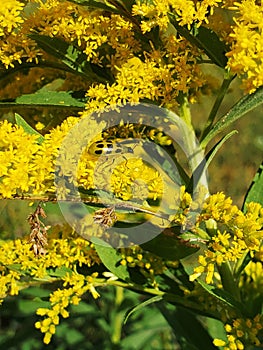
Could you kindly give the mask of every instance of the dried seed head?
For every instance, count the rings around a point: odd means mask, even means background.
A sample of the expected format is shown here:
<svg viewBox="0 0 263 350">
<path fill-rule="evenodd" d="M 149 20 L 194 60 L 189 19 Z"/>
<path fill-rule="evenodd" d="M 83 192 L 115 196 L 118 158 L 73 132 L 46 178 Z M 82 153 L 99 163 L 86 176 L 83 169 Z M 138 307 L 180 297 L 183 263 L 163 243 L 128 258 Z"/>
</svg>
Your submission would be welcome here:
<svg viewBox="0 0 263 350">
<path fill-rule="evenodd" d="M 28 221 L 31 228 L 31 230 L 29 238 L 29 243 L 33 244 L 32 245 L 31 248 L 36 256 L 43 255 L 47 254 L 46 253 L 45 247 L 47 246 L 47 230 L 51 227 L 49 226 L 45 226 L 45 225 L 39 218 L 39 216 L 45 218 L 46 216 L 44 209 L 39 204 L 36 209 L 34 213 L 33 213 L 28 216 Z"/>
<path fill-rule="evenodd" d="M 111 227 L 112 227 L 117 220 L 117 216 L 114 209 L 115 209 L 114 207 L 110 207 L 108 208 L 104 208 L 96 211 L 94 215 L 94 223 L 100 224 L 102 226 L 106 228 Z"/>
</svg>

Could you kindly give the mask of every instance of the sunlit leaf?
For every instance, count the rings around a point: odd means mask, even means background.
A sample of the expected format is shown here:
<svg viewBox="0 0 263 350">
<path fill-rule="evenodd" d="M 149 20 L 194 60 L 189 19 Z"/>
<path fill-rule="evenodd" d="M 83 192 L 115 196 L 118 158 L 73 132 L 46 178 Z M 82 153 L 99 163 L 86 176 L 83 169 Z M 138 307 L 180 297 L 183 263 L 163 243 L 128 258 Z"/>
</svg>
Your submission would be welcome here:
<svg viewBox="0 0 263 350">
<path fill-rule="evenodd" d="M 123 280 L 126 281 L 130 279 L 129 273 L 126 266 L 119 264 L 122 259 L 122 255 L 115 249 L 108 244 L 101 240 L 93 236 L 92 241 L 95 247 L 95 249 L 99 256 L 102 262 L 110 272 L 112 272 L 114 275 Z"/>
<path fill-rule="evenodd" d="M 15 113 L 15 120 L 17 125 L 23 128 L 25 132 L 31 135 L 37 135 L 38 137 L 38 143 L 40 144 L 44 141 L 44 137 L 38 132 L 29 125 L 19 114 Z"/>
<path fill-rule="evenodd" d="M 29 94 L 23 95 L 19 97 L 16 99 L 16 103 L 20 104 L 41 105 L 62 106 L 79 107 L 83 107 L 84 109 L 85 103 L 73 98 L 71 93 L 62 91 L 43 91 L 32 94 Z"/>
</svg>

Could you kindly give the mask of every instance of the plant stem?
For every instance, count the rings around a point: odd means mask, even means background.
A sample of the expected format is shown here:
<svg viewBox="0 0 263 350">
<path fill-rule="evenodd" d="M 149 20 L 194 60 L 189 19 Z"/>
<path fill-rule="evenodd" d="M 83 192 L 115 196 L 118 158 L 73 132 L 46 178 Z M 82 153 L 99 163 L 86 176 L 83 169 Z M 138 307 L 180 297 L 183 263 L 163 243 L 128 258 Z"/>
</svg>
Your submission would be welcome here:
<svg viewBox="0 0 263 350">
<path fill-rule="evenodd" d="M 180 116 L 184 123 L 180 125 L 180 129 L 182 133 L 183 140 L 183 144 L 185 148 L 184 151 L 188 159 L 188 161 L 193 175 L 194 172 L 200 164 L 204 161 L 205 157 L 203 151 L 199 145 L 196 137 L 193 125 L 192 125 L 190 108 L 188 100 L 186 95 L 180 94 L 178 98 L 178 102 L 180 103 Z M 201 185 L 208 189 L 207 179 L 204 173 L 200 178 L 198 182 L 193 190 L 198 190 L 199 185 Z"/>
<path fill-rule="evenodd" d="M 231 271 L 231 270 L 230 266 L 228 262 L 224 262 L 226 263 L 222 263 L 218 268 L 221 277 L 223 288 L 223 289 L 231 294 L 237 301 L 241 301 L 240 291 L 239 290 L 235 280 Z"/>
<path fill-rule="evenodd" d="M 117 285 L 116 290 L 115 304 L 116 310 L 116 314 L 114 315 L 113 322 L 113 328 L 112 326 L 113 332 L 111 338 L 112 343 L 115 344 L 119 344 L 121 339 L 121 333 L 123 321 L 123 315 L 118 309 L 122 302 L 124 297 L 123 288 L 118 286 Z"/>
<path fill-rule="evenodd" d="M 114 280 L 94 279 L 93 283 L 94 287 L 100 287 L 110 285 L 117 287 L 122 287 L 133 291 L 142 294 L 147 294 L 151 296 L 160 296 L 166 302 L 181 306 L 187 309 L 205 316 L 220 319 L 220 315 L 215 311 L 208 311 L 203 309 L 201 304 L 198 304 L 194 302 L 181 297 L 174 294 L 165 292 L 154 288 L 144 287 L 140 285 L 132 283 L 128 283 L 118 280 Z"/>
<path fill-rule="evenodd" d="M 232 81 L 234 77 L 235 76 L 231 76 L 227 75 L 224 79 L 219 91 L 216 99 L 208 118 L 203 132 L 200 140 L 201 141 L 204 139 L 211 129 L 217 114 L 219 108 L 225 96 L 229 86 Z"/>
</svg>

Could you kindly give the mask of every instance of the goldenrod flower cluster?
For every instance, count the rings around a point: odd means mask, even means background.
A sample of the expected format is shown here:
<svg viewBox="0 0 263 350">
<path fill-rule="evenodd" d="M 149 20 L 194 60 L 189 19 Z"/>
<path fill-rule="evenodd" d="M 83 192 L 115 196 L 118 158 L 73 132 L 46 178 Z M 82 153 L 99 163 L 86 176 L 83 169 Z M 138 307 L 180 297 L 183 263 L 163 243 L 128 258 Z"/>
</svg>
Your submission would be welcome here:
<svg viewBox="0 0 263 350">
<path fill-rule="evenodd" d="M 226 198 L 222 192 L 209 197 L 203 207 L 202 212 L 198 219 L 198 225 L 211 219 L 218 224 L 216 231 L 212 236 L 203 255 L 199 255 L 199 266 L 195 268 L 194 272 L 191 276 L 191 281 L 204 274 L 207 284 L 212 283 L 217 267 L 227 262 L 234 264 L 247 253 L 254 254 L 259 251 L 263 236 L 262 225 L 263 227 L 263 210 L 260 204 L 251 202 L 246 206 L 246 213 L 244 213 L 235 206 L 230 198 Z"/>
<path fill-rule="evenodd" d="M 242 319 L 238 318 L 233 320 L 230 324 L 225 324 L 225 329 L 227 333 L 227 342 L 223 340 L 219 339 L 214 339 L 214 345 L 218 346 L 222 346 L 224 350 L 230 350 L 234 349 L 241 350 L 245 350 L 247 345 L 253 344 L 257 347 L 263 345 L 258 337 L 259 333 L 263 328 L 263 323 L 262 315 L 256 315 L 253 319 L 246 318 L 248 319 Z"/>
<path fill-rule="evenodd" d="M 67 153 L 60 163 L 57 158 L 62 141 L 69 131 L 77 122 L 79 118 L 69 117 L 59 126 L 44 136 L 44 141 L 40 144 L 38 141 L 38 135 L 31 135 L 25 132 L 22 127 L 18 127 L 5 121 L 0 124 L 0 134 L 1 138 L 0 145 L 0 194 L 2 198 L 12 198 L 16 196 L 33 196 L 45 195 L 55 193 L 54 178 L 55 168 L 57 164 L 61 171 L 69 177 L 69 183 L 74 183 L 77 186 L 82 186 L 87 189 L 94 188 L 94 178 L 100 176 L 100 189 L 109 190 L 125 200 L 140 197 L 143 199 L 150 198 L 156 199 L 161 196 L 163 189 L 162 184 L 162 180 L 159 173 L 149 165 L 146 165 L 140 158 L 134 158 L 125 160 L 125 156 L 121 158 L 121 164 L 114 164 L 114 160 L 110 157 L 104 160 L 103 164 L 96 166 L 99 158 L 92 156 L 85 147 L 82 154 L 79 159 L 76 158 L 77 152 L 74 147 L 67 149 Z M 111 177 L 104 176 L 106 168 L 115 169 Z M 60 199 L 63 199 L 63 194 L 59 193 Z M 73 182 L 77 176 L 77 183 Z M 145 191 L 141 190 L 145 187 Z"/>
<path fill-rule="evenodd" d="M 181 26 L 187 25 L 190 28 L 193 23 L 195 23 L 199 26 L 204 22 L 208 22 L 208 18 L 210 14 L 213 14 L 214 9 L 220 5 L 218 3 L 224 2 L 220 0 L 213 0 L 203 1 L 199 3 L 189 0 L 184 1 L 180 0 L 170 0 L 162 1 L 154 0 L 151 4 L 141 3 L 133 6 L 133 14 L 142 16 L 146 18 L 146 20 L 142 21 L 141 26 L 144 33 L 151 30 L 153 27 L 158 26 L 163 30 L 167 29 L 169 22 L 168 16 L 170 12 L 175 13 L 178 18 L 178 21 Z"/>
<path fill-rule="evenodd" d="M 156 100 L 160 103 L 170 105 L 178 95 L 179 91 L 188 92 L 194 96 L 197 90 L 207 83 L 208 78 L 203 76 L 199 63 L 203 56 L 201 51 L 196 49 L 186 40 L 171 29 L 170 22 L 171 13 L 175 18 L 179 25 L 188 27 L 204 25 L 214 27 L 214 22 L 219 13 L 229 9 L 233 11 L 234 23 L 229 31 L 229 23 L 223 15 L 225 22 L 221 25 L 224 39 L 230 45 L 230 49 L 227 53 L 229 67 L 233 73 L 237 73 L 244 78 L 244 86 L 250 93 L 262 84 L 261 44 L 262 38 L 262 7 L 254 0 L 244 0 L 240 2 L 213 0 L 198 2 L 190 0 L 184 1 L 172 0 L 160 1 L 156 0 L 149 4 L 145 2 L 134 3 L 129 20 L 118 14 L 107 15 L 99 10 L 90 10 L 68 1 L 29 1 L 25 7 L 24 2 L 15 1 L 5 1 L 0 11 L 1 25 L 0 34 L 2 38 L 0 46 L 0 60 L 6 68 L 14 67 L 16 63 L 29 62 L 37 62 L 41 58 L 47 58 L 47 54 L 42 52 L 28 35 L 33 33 L 63 39 L 69 44 L 74 44 L 85 56 L 87 61 L 107 69 L 115 82 L 106 83 L 97 81 L 88 91 L 87 95 L 90 99 L 86 107 L 91 111 L 121 104 L 126 102 L 135 103 L 142 99 Z M 162 43 L 158 48 L 154 47 L 154 43 L 149 40 L 147 45 L 141 41 L 136 33 L 140 30 L 146 35 L 156 27 L 160 28 L 160 36 Z M 219 11 L 220 5 L 223 9 Z"/>
<path fill-rule="evenodd" d="M 97 277 L 98 273 L 94 273 L 90 276 L 86 276 L 86 277 L 81 274 L 76 273 L 72 273 L 66 275 L 62 280 L 64 281 L 63 286 L 64 287 L 70 286 L 67 288 L 59 289 L 50 294 L 50 300 L 51 308 L 39 308 L 36 313 L 41 316 L 45 316 L 44 320 L 35 322 L 35 327 L 45 334 L 43 341 L 46 345 L 50 342 L 52 335 L 54 335 L 56 331 L 56 327 L 60 321 L 60 315 L 64 318 L 69 317 L 69 313 L 66 309 L 70 304 L 74 305 L 78 305 L 81 300 L 81 296 L 88 291 L 90 292 L 95 299 L 99 297 L 99 295 L 94 287 L 93 283 L 93 279 Z"/>
<path fill-rule="evenodd" d="M 80 267 L 90 268 L 100 264 L 101 262 L 92 244 L 88 241 L 80 237 L 68 226 L 55 226 L 48 238 L 47 254 L 39 256 L 35 256 L 31 244 L 27 242 L 27 238 L 8 241 L 2 241 L 0 244 L 0 268 L 1 272 L 0 281 L 0 296 L 2 300 L 8 295 L 14 296 L 18 294 L 20 290 L 31 285 L 37 285 L 40 283 L 48 283 L 61 282 L 60 287 L 51 293 L 49 299 L 50 307 L 37 309 L 37 314 L 45 318 L 41 321 L 37 321 L 35 325 L 44 335 L 44 343 L 48 344 L 51 340 L 52 335 L 56 333 L 56 327 L 59 323 L 61 317 L 65 318 L 69 317 L 68 307 L 71 305 L 77 305 L 85 293 L 90 292 L 95 299 L 99 297 L 96 287 L 107 285 L 107 279 L 99 277 L 97 271 L 89 275 L 85 275 L 78 271 Z M 121 265 L 127 265 L 131 268 L 139 268 L 140 272 L 147 280 L 151 287 L 158 289 L 158 284 L 156 276 L 162 274 L 167 268 L 166 261 L 148 252 L 143 251 L 139 246 L 121 249 L 122 256 Z M 113 279 L 118 279 L 115 275 Z"/>
<path fill-rule="evenodd" d="M 167 262 L 162 258 L 143 250 L 140 246 L 132 246 L 128 248 L 121 248 L 120 251 L 122 255 L 122 260 L 120 261 L 120 265 L 127 266 L 130 268 L 139 268 L 140 273 L 148 280 L 149 284 L 155 288 L 159 288 L 159 284 L 157 276 L 162 274 L 168 269 Z M 178 263 L 177 261 L 171 263 L 176 267 Z"/>
<path fill-rule="evenodd" d="M 226 54 L 229 58 L 228 62 L 228 66 L 233 72 L 242 76 L 244 88 L 250 93 L 254 91 L 258 87 L 262 86 L 263 82 L 263 65 L 262 60 L 263 48 L 262 44 L 263 30 L 262 20 L 263 12 L 262 3 L 252 0 L 246 0 L 239 2 L 235 2 L 233 9 L 236 10 L 234 19 L 235 23 L 232 34 L 230 32 L 231 50 Z"/>
<path fill-rule="evenodd" d="M 1 241 L 0 249 L 1 253 L 0 261 L 1 267 L 1 275 L 0 279 L 1 291 L 1 296 L 2 300 L 6 295 L 16 295 L 22 287 L 28 286 L 28 282 L 24 281 L 24 276 L 31 276 L 33 285 L 39 279 L 47 282 L 51 282 L 57 280 L 50 277 L 48 269 L 65 268 L 74 269 L 76 265 L 80 266 L 83 264 L 90 266 L 100 262 L 99 258 L 89 242 L 73 234 L 69 228 L 64 227 L 63 233 L 64 237 L 57 237 L 62 235 L 53 231 L 53 237 L 49 236 L 48 254 L 41 256 L 35 256 L 31 244 L 24 239 L 17 239 L 9 241 Z"/>
</svg>

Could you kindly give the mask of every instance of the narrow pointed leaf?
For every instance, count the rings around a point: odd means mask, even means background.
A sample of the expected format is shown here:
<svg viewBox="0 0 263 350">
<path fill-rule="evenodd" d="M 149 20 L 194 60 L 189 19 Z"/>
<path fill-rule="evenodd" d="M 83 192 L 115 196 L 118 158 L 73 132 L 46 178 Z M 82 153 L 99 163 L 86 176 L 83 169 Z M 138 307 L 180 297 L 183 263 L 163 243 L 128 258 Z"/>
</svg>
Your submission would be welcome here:
<svg viewBox="0 0 263 350">
<path fill-rule="evenodd" d="M 233 131 L 224 136 L 221 140 L 217 142 L 215 146 L 208 152 L 206 156 L 203 160 L 198 166 L 193 173 L 193 174 L 186 189 L 187 192 L 192 193 L 199 182 L 199 181 L 203 174 L 207 169 L 213 159 L 218 151 L 227 140 L 232 136 L 238 132 L 234 129 Z"/>
<path fill-rule="evenodd" d="M 155 296 L 151 298 L 130 309 L 126 314 L 124 320 L 124 324 L 125 324 L 130 316 L 134 313 L 149 305 L 153 303 L 158 302 L 164 298 L 161 296 Z"/>
<path fill-rule="evenodd" d="M 201 147 L 205 148 L 208 143 L 218 134 L 226 129 L 230 125 L 238 119 L 250 111 L 257 107 L 263 103 L 263 87 L 259 87 L 253 94 L 247 95 L 240 100 L 230 109 L 228 113 L 221 118 L 214 126 L 201 143 Z"/>
<path fill-rule="evenodd" d="M 105 80 L 110 79 L 111 75 L 109 74 L 107 69 L 103 69 L 87 61 L 87 56 L 80 50 L 76 46 L 72 45 L 61 39 L 53 37 L 52 38 L 48 36 L 36 34 L 30 34 L 29 37 L 36 42 L 41 49 L 59 59 L 73 72 L 78 73 L 92 81 L 101 82 L 105 82 Z"/>
</svg>

